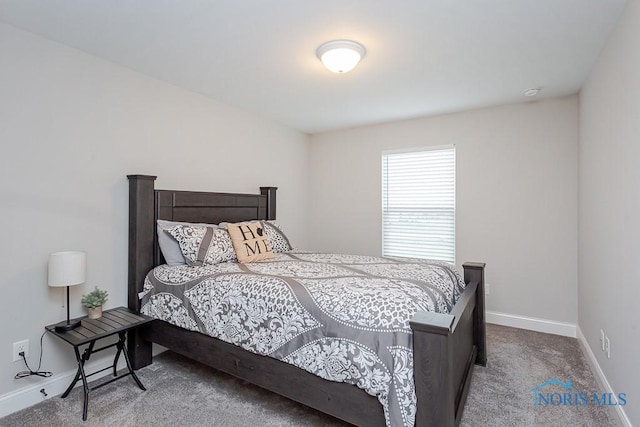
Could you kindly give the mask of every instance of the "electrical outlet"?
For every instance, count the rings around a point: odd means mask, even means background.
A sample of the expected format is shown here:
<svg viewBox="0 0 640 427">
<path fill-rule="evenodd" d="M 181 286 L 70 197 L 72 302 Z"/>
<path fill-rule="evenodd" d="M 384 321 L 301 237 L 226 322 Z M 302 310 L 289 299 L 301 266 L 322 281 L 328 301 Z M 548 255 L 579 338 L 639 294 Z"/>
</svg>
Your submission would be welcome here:
<svg viewBox="0 0 640 427">
<path fill-rule="evenodd" d="M 29 358 L 29 340 L 25 340 L 13 343 L 13 361 L 19 361 L 23 360 L 19 353 L 24 351 L 25 358 Z"/>
<path fill-rule="evenodd" d="M 605 336 L 605 341 L 604 339 L 605 344 L 605 348 L 606 354 L 608 359 L 610 359 L 610 342 L 609 338 Z"/>
<path fill-rule="evenodd" d="M 490 285 L 489 283 L 485 283 L 485 295 L 489 295 L 490 293 Z"/>
<path fill-rule="evenodd" d="M 605 334 L 603 330 L 601 328 L 600 333 L 600 340 L 601 350 L 604 351 L 605 351 Z"/>
</svg>

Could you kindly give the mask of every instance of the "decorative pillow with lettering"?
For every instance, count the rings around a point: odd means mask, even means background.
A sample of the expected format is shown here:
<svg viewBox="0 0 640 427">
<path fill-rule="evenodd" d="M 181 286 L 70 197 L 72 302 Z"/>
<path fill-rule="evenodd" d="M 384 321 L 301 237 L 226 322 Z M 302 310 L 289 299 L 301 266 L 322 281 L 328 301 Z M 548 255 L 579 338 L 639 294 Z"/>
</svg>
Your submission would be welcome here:
<svg viewBox="0 0 640 427">
<path fill-rule="evenodd" d="M 186 225 L 182 224 L 170 228 L 164 231 L 171 235 L 178 243 L 187 264 L 191 266 L 201 266 L 221 263 L 222 262 L 235 261 L 236 257 L 233 245 L 231 239 L 227 230 L 217 227 L 194 225 Z"/>
<path fill-rule="evenodd" d="M 256 220 L 254 221 L 248 221 L 236 223 L 234 225 L 246 224 L 257 221 L 261 222 L 264 227 L 264 231 L 274 253 L 278 253 L 287 252 L 293 250 L 293 247 L 288 239 L 279 223 L 274 220 Z M 218 226 L 223 229 L 227 229 L 229 223 L 225 222 L 221 222 Z"/>
<path fill-rule="evenodd" d="M 245 223 L 227 224 L 227 228 L 233 244 L 238 261 L 242 263 L 246 263 L 273 258 L 274 254 L 262 223 L 258 221 Z"/>
<path fill-rule="evenodd" d="M 267 221 L 261 221 L 264 226 L 265 233 L 270 242 L 274 253 L 279 253 L 291 251 L 293 248 L 289 240 L 283 231 L 280 225 L 274 220 L 269 220 Z"/>
</svg>

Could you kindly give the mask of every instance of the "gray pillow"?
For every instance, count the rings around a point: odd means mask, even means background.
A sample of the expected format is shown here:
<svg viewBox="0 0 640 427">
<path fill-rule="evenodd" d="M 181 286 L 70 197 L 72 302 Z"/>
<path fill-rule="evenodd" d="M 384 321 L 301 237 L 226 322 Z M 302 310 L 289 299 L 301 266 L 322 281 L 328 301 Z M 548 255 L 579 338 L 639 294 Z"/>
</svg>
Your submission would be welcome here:
<svg viewBox="0 0 640 427">
<path fill-rule="evenodd" d="M 236 255 L 229 232 L 225 229 L 209 225 L 183 224 L 178 224 L 164 231 L 176 239 L 187 264 L 191 266 L 202 266 L 216 264 L 223 262 L 236 261 Z"/>
<path fill-rule="evenodd" d="M 157 222 L 157 227 L 158 243 L 166 262 L 169 266 L 182 265 L 187 263 L 183 255 L 179 244 L 169 233 L 165 231 L 177 225 L 195 225 L 192 223 L 168 221 L 159 219 Z M 196 224 L 199 225 L 203 225 L 211 227 L 217 227 L 216 225 L 206 224 Z"/>
</svg>

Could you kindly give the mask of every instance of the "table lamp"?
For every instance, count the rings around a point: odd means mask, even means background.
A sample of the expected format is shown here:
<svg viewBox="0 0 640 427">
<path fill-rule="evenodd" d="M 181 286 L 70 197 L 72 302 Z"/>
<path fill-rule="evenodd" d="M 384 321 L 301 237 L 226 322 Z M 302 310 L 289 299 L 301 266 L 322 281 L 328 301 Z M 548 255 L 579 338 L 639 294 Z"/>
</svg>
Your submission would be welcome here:
<svg viewBox="0 0 640 427">
<path fill-rule="evenodd" d="M 70 322 L 69 297 L 69 287 L 84 283 L 86 279 L 86 253 L 78 251 L 67 251 L 65 252 L 50 253 L 48 261 L 48 285 L 51 287 L 66 287 L 67 304 L 67 319 L 66 324 L 61 324 L 55 327 L 56 332 L 65 332 L 76 328 L 82 323 L 79 321 Z"/>
</svg>

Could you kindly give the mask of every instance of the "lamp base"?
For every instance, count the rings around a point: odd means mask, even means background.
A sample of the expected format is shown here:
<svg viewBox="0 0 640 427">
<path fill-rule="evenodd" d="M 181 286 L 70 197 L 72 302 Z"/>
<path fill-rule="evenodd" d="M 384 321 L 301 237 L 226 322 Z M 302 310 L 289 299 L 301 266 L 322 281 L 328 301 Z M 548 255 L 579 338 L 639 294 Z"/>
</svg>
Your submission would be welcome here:
<svg viewBox="0 0 640 427">
<path fill-rule="evenodd" d="M 66 332 L 74 329 L 80 326 L 82 321 L 78 320 L 76 321 L 68 322 L 61 324 L 55 326 L 55 331 L 58 332 Z"/>
</svg>

